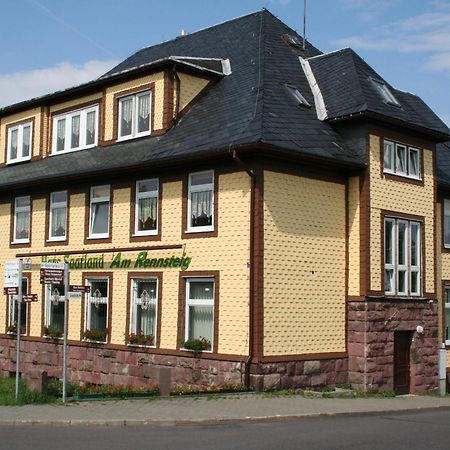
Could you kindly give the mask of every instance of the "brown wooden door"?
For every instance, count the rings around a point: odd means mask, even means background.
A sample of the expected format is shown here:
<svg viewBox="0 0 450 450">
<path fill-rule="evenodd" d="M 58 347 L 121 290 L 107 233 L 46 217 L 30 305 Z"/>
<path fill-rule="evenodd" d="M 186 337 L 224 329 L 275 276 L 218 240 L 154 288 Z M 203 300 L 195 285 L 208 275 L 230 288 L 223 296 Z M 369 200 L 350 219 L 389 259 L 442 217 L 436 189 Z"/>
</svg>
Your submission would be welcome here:
<svg viewBox="0 0 450 450">
<path fill-rule="evenodd" d="M 394 333 L 394 390 L 396 394 L 410 394 L 410 353 L 411 333 L 408 331 L 398 331 Z"/>
</svg>

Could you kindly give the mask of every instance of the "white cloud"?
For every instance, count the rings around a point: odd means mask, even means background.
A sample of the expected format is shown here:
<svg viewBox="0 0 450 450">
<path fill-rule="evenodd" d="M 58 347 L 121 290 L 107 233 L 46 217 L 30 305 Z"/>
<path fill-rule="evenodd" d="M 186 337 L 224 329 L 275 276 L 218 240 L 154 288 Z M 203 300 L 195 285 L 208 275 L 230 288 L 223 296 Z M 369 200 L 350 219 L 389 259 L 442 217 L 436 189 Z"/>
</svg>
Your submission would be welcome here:
<svg viewBox="0 0 450 450">
<path fill-rule="evenodd" d="M 381 15 L 387 10 L 392 7 L 400 1 L 398 0 L 380 0 L 376 1 L 370 0 L 339 0 L 344 9 L 351 11 L 355 14 L 357 19 L 364 22 L 369 22 L 374 20 Z"/>
<path fill-rule="evenodd" d="M 292 1 L 290 0 L 270 0 L 268 1 L 272 4 L 279 4 L 283 6 L 287 5 Z"/>
<path fill-rule="evenodd" d="M 438 53 L 433 55 L 427 60 L 425 64 L 425 68 L 431 71 L 442 71 L 440 70 L 450 71 L 450 51 L 443 53 Z"/>
<path fill-rule="evenodd" d="M 62 62 L 53 67 L 13 73 L 9 74 L 0 74 L 0 107 L 9 105 L 43 95 L 78 85 L 94 79 L 101 75 L 118 63 L 114 60 L 104 61 L 93 60 L 80 65 L 67 62 Z"/>
</svg>

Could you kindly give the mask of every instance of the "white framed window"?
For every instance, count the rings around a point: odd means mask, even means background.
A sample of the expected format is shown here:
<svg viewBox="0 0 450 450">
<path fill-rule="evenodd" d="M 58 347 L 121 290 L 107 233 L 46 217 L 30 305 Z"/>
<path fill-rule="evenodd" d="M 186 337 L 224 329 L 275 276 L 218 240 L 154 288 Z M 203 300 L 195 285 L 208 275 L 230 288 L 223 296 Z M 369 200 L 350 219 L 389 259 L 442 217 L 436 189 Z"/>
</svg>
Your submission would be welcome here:
<svg viewBox="0 0 450 450">
<path fill-rule="evenodd" d="M 92 341 L 105 342 L 108 334 L 108 319 L 109 297 L 109 278 L 89 278 L 86 285 L 90 286 L 90 293 L 85 295 L 86 299 L 85 316 L 85 324 L 84 339 Z"/>
<path fill-rule="evenodd" d="M 389 295 L 394 295 L 417 296 L 421 295 L 421 224 L 420 222 L 391 218 L 385 218 L 384 225 L 384 265 L 385 293 Z"/>
<path fill-rule="evenodd" d="M 31 121 L 23 123 L 8 128 L 7 145 L 7 163 L 13 163 L 31 160 L 32 150 L 33 122 Z"/>
<path fill-rule="evenodd" d="M 65 294 L 65 289 L 64 285 L 51 284 L 47 284 L 45 291 L 45 324 L 44 335 L 55 338 L 57 337 L 61 338 L 63 336 L 64 324 Z"/>
<path fill-rule="evenodd" d="M 396 143 L 386 140 L 384 142 L 383 169 L 385 173 L 389 173 L 416 179 L 421 179 L 421 154 L 419 149 L 402 144 Z"/>
<path fill-rule="evenodd" d="M 159 187 L 159 181 L 156 177 L 155 179 L 141 180 L 136 182 L 135 215 L 135 235 L 156 235 L 158 232 L 158 209 Z"/>
<path fill-rule="evenodd" d="M 18 318 L 18 295 L 9 295 L 9 308 L 8 327 L 7 332 L 13 334 L 17 334 Z M 28 313 L 28 302 L 22 302 L 21 309 L 21 335 L 27 335 Z M 28 283 L 28 278 L 24 277 L 22 279 L 22 294 L 29 294 Z"/>
<path fill-rule="evenodd" d="M 98 238 L 109 238 L 110 208 L 110 185 L 104 185 L 100 186 L 91 187 L 90 194 L 90 207 L 89 230 L 89 238 L 95 239 Z"/>
<path fill-rule="evenodd" d="M 66 240 L 67 236 L 67 191 L 60 191 L 58 192 L 54 192 L 50 194 L 49 219 L 49 241 L 62 241 Z"/>
<path fill-rule="evenodd" d="M 444 294 L 445 308 L 445 343 L 446 345 L 450 345 L 450 286 L 445 286 Z"/>
<path fill-rule="evenodd" d="M 213 277 L 186 278 L 186 296 L 185 319 L 185 342 L 199 339 L 203 339 L 207 343 L 206 350 L 210 352 L 214 344 L 213 340 L 214 336 L 214 309 L 215 287 L 215 281 Z"/>
<path fill-rule="evenodd" d="M 30 243 L 30 231 L 31 209 L 31 201 L 30 196 L 24 196 L 15 198 L 14 219 L 14 230 L 13 243 Z"/>
<path fill-rule="evenodd" d="M 187 231 L 190 232 L 214 231 L 214 170 L 208 171 L 193 173 L 189 174 L 188 185 Z"/>
<path fill-rule="evenodd" d="M 448 199 L 444 199 L 443 206 L 444 210 L 443 221 L 444 219 L 443 228 L 443 235 L 444 247 L 446 248 L 450 248 L 450 200 Z"/>
<path fill-rule="evenodd" d="M 371 80 L 377 91 L 382 98 L 384 102 L 398 107 L 401 107 L 401 105 L 384 82 L 372 78 Z"/>
<path fill-rule="evenodd" d="M 135 138 L 151 134 L 151 103 L 152 99 L 150 90 L 119 98 L 118 131 L 118 140 L 123 140 Z"/>
<path fill-rule="evenodd" d="M 99 105 L 94 106 L 58 115 L 53 118 L 52 145 L 52 154 L 58 154 L 94 147 L 98 145 L 98 125 Z"/>
<path fill-rule="evenodd" d="M 130 333 L 127 340 L 128 344 L 133 345 L 156 346 L 157 314 L 158 280 L 156 277 L 132 278 L 130 329 Z"/>
</svg>

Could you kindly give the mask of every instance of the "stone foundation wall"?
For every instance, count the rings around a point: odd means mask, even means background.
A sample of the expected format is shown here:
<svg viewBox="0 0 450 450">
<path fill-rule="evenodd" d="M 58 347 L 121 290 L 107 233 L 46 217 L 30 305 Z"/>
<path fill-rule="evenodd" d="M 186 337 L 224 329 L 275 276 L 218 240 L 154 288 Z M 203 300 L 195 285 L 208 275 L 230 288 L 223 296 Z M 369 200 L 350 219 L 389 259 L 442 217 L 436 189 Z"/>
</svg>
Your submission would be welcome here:
<svg viewBox="0 0 450 450">
<path fill-rule="evenodd" d="M 348 382 L 348 363 L 346 357 L 341 359 L 312 360 L 304 361 L 280 362 L 255 364 L 250 366 L 250 382 L 252 389 L 260 391 L 270 389 L 302 388 L 324 386 L 335 386 L 339 384 L 344 384 Z"/>
<path fill-rule="evenodd" d="M 183 357 L 179 356 L 151 354 L 144 351 L 110 349 L 97 346 L 82 346 L 70 345 L 68 356 L 68 381 L 76 383 L 81 383 L 127 385 L 138 387 L 151 383 L 157 384 L 160 388 L 162 395 L 168 395 L 173 388 L 186 384 L 197 388 L 206 385 L 222 385 L 226 383 L 244 383 L 245 375 L 245 362 L 221 361 L 190 356 Z M 37 342 L 24 339 L 21 343 L 21 352 L 20 371 L 24 379 L 33 381 L 40 379 L 41 372 L 47 372 L 49 377 L 62 378 L 63 347 L 60 343 L 44 342 Z M 7 376 L 16 371 L 16 339 L 12 338 L 0 338 L 0 376 Z"/>
<path fill-rule="evenodd" d="M 419 300 L 386 300 L 382 301 L 348 302 L 348 329 L 349 381 L 356 389 L 366 392 L 373 392 L 392 391 L 394 387 L 394 331 L 410 331 L 412 335 L 410 354 L 411 381 L 410 388 L 411 393 L 430 392 L 436 391 L 438 386 L 438 305 L 434 302 Z M 423 326 L 424 332 L 420 334 L 415 331 L 418 325 Z"/>
</svg>

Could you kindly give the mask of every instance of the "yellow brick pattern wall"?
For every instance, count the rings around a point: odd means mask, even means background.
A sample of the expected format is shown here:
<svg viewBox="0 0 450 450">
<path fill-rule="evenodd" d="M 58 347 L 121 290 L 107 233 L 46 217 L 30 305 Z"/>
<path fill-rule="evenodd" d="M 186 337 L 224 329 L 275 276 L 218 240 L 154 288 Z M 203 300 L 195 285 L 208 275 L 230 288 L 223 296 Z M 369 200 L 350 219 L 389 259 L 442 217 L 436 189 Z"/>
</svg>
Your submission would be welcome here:
<svg viewBox="0 0 450 450">
<path fill-rule="evenodd" d="M 219 353 L 248 355 L 249 305 L 249 271 L 248 267 L 250 247 L 250 181 L 246 172 L 237 172 L 218 176 L 218 236 L 214 238 L 181 239 L 182 181 L 173 181 L 162 184 L 162 238 L 160 242 L 149 242 L 150 246 L 161 245 L 185 244 L 186 255 L 193 257 L 188 271 L 220 271 L 219 328 Z M 113 244 L 84 244 L 85 194 L 79 193 L 70 195 L 70 217 L 69 246 L 50 248 L 56 251 L 81 250 L 86 247 L 100 250 L 120 247 L 145 246 L 145 241 L 130 245 L 130 198 L 132 180 L 129 187 L 122 187 L 113 191 Z M 161 348 L 177 349 L 177 341 L 179 270 L 174 268 L 158 268 L 154 269 L 131 269 L 135 270 L 163 271 L 162 292 Z M 0 271 L 3 272 L 3 261 L 15 258 L 16 252 L 45 252 L 51 250 L 44 246 L 45 228 L 45 200 L 40 198 L 33 201 L 32 233 L 32 247 L 28 249 L 9 249 L 10 203 L 0 203 L 0 229 L 8 231 L 0 235 Z M 127 269 L 110 270 L 106 268 L 101 271 L 113 273 L 111 340 L 112 344 L 123 344 L 126 327 L 127 291 Z M 41 326 L 42 290 L 37 269 L 32 274 L 32 291 L 38 294 L 38 302 L 31 305 L 30 335 L 41 336 Z M 79 340 L 81 325 L 81 301 L 72 299 L 69 310 L 69 339 Z M 152 253 L 149 257 L 160 257 L 181 256 L 183 250 L 160 250 Z M 6 314 L 6 302 L 0 310 L 0 333 L 5 332 Z M 72 270 L 71 284 L 81 284 L 81 270 Z M 126 252 L 121 257 L 134 259 L 138 252 Z M 110 262 L 115 255 L 110 253 L 105 255 L 105 261 Z M 33 263 L 37 264 L 41 258 L 33 258 Z"/>
<path fill-rule="evenodd" d="M 204 89 L 209 82 L 209 80 L 204 79 L 190 75 L 182 73 L 178 73 L 180 80 L 180 111 L 184 109 L 187 105 L 196 96 Z"/>
<path fill-rule="evenodd" d="M 424 216 L 425 220 L 426 282 L 425 291 L 430 293 L 435 292 L 435 277 L 434 262 L 435 246 L 433 233 L 434 221 L 434 192 L 433 159 L 431 150 L 425 148 L 423 157 L 424 165 L 424 186 L 415 185 L 401 181 L 385 179 L 380 172 L 380 136 L 370 135 L 370 284 L 371 290 L 379 291 L 383 289 L 381 279 L 381 272 L 383 261 L 381 261 L 381 209 L 402 213 Z"/>
<path fill-rule="evenodd" d="M 155 82 L 155 89 L 152 95 L 152 100 L 154 107 L 153 129 L 156 130 L 162 129 L 163 125 L 164 86 L 164 72 L 158 72 L 160 73 L 145 76 L 106 88 L 105 107 L 106 114 L 105 117 L 105 125 L 104 136 L 107 141 L 113 139 L 114 118 L 113 113 L 114 99 L 114 95 L 127 90 L 136 88 L 151 83 Z"/>
<path fill-rule="evenodd" d="M 34 129 L 33 131 L 34 137 L 32 145 L 33 156 L 38 155 L 40 150 L 40 142 L 41 124 L 40 107 L 38 107 L 18 113 L 7 116 L 0 119 L 0 163 L 5 163 L 6 161 L 7 126 L 10 124 L 34 118 Z"/>
<path fill-rule="evenodd" d="M 345 208 L 345 186 L 342 184 L 265 171 L 264 176 L 264 355 L 303 354 L 345 351 Z"/>
<path fill-rule="evenodd" d="M 360 295 L 360 183 L 359 177 L 350 177 L 348 183 L 348 256 L 349 260 L 348 283 L 348 295 L 356 296 Z"/>
<path fill-rule="evenodd" d="M 85 103 L 92 102 L 96 101 L 97 99 L 100 103 L 102 96 L 102 92 L 100 91 L 90 95 L 77 98 L 73 100 L 68 101 L 55 104 L 50 107 L 50 114 L 62 110 L 69 108 L 76 110 L 78 105 L 81 105 Z"/>
</svg>

